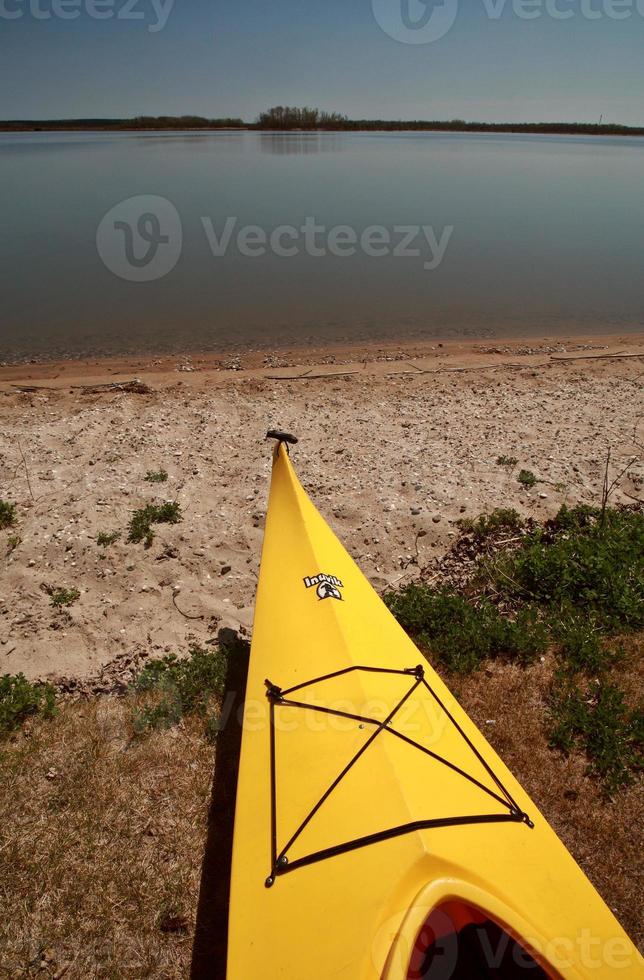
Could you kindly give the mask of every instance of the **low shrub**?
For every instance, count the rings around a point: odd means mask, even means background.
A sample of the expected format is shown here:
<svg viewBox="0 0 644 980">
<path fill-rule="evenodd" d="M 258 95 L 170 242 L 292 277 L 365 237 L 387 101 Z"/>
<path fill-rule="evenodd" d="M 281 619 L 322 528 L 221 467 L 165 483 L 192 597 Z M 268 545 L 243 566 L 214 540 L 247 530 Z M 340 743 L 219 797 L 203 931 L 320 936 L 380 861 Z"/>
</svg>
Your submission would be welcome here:
<svg viewBox="0 0 644 980">
<path fill-rule="evenodd" d="M 546 650 L 548 643 L 547 629 L 539 620 L 537 610 L 530 608 L 520 610 L 515 620 L 502 617 L 495 606 L 486 599 L 474 604 L 450 590 L 435 591 L 424 585 L 411 585 L 398 592 L 385 595 L 384 600 L 403 627 L 424 649 L 433 652 L 449 669 L 463 673 L 475 670 L 487 657 L 502 657 L 528 663 Z"/>
<path fill-rule="evenodd" d="M 605 669 L 615 657 L 606 644 L 606 634 L 597 620 L 592 614 L 583 613 L 571 606 L 559 610 L 551 616 L 550 624 L 552 636 L 557 645 L 557 654 L 570 671 L 596 674 Z"/>
<path fill-rule="evenodd" d="M 492 576 L 498 588 L 513 592 L 518 595 L 527 595 L 542 605 L 562 609 L 575 608 L 594 615 L 596 622 L 611 631 L 642 629 L 644 624 L 644 516 L 632 510 L 608 509 L 602 522 L 597 511 L 588 508 L 562 509 L 549 527 L 527 536 L 518 551 L 502 557 L 492 568 Z"/>
<path fill-rule="evenodd" d="M 60 589 L 54 590 L 51 593 L 51 605 L 59 609 L 66 607 L 71 605 L 79 599 L 81 594 L 79 590 L 75 588 L 69 589 L 64 588 Z"/>
<path fill-rule="evenodd" d="M 168 478 L 168 473 L 162 468 L 155 471 L 148 471 L 144 477 L 145 481 L 152 483 L 163 483 L 167 482 Z"/>
<path fill-rule="evenodd" d="M 488 515 L 482 515 L 475 521 L 468 519 L 463 519 L 458 522 L 461 529 L 479 540 L 483 540 L 501 531 L 514 533 L 524 529 L 525 522 L 515 509 L 498 508 Z"/>
<path fill-rule="evenodd" d="M 19 728 L 22 723 L 30 716 L 39 714 L 46 718 L 52 717 L 55 712 L 55 689 L 49 684 L 34 684 L 28 681 L 23 674 L 14 675 L 6 674 L 0 676 L 0 737 L 9 734 Z"/>
<path fill-rule="evenodd" d="M 0 530 L 13 526 L 15 522 L 16 512 L 16 505 L 0 498 Z"/>
<path fill-rule="evenodd" d="M 517 480 L 524 488 L 529 489 L 535 486 L 538 481 L 536 477 L 532 471 L 522 469 L 517 476 Z"/>
<path fill-rule="evenodd" d="M 121 537 L 121 533 L 118 530 L 113 532 L 100 532 L 97 536 L 96 540 L 98 545 L 102 547 L 107 547 L 113 544 Z"/>
<path fill-rule="evenodd" d="M 207 733 L 211 735 L 216 731 L 218 714 L 212 714 L 213 708 L 223 695 L 227 668 L 227 654 L 219 649 L 207 650 L 195 646 L 190 649 L 188 658 L 180 658 L 173 654 L 160 659 L 150 660 L 132 684 L 131 691 L 137 698 L 138 703 L 132 715 L 133 728 L 138 735 L 159 728 L 167 728 L 179 722 L 184 715 L 195 713 L 202 715 L 206 718 Z"/>
<path fill-rule="evenodd" d="M 164 523 L 175 524 L 181 521 L 182 517 L 179 502 L 167 502 L 160 505 L 151 504 L 141 509 L 134 511 L 128 526 L 128 541 L 135 543 L 144 542 L 146 548 L 151 546 L 154 536 L 152 525 Z"/>
<path fill-rule="evenodd" d="M 606 793 L 610 794 L 633 780 L 634 774 L 642 769 L 644 738 L 644 710 L 630 710 L 625 701 L 624 694 L 617 685 L 610 683 L 598 683 L 585 690 L 580 690 L 575 679 L 568 673 L 561 672 L 555 681 L 549 707 L 551 746 L 568 753 L 577 745 L 583 748 L 589 760 L 589 771 L 600 778 Z"/>
<path fill-rule="evenodd" d="M 552 646 L 560 665 L 551 689 L 548 727 L 551 745 L 567 752 L 578 746 L 586 753 L 590 772 L 599 778 L 608 794 L 630 781 L 642 762 L 643 711 L 629 708 L 622 690 L 607 674 L 626 653 L 615 641 L 625 642 L 625 635 L 644 627 L 644 515 L 636 508 L 595 508 L 584 505 L 573 508 L 562 507 L 554 519 L 534 530 L 523 524 L 515 511 L 496 511 L 473 522 L 463 522 L 460 527 L 481 541 L 502 532 L 523 529 L 524 533 L 516 547 L 484 559 L 473 582 L 480 595 L 474 601 L 448 589 L 434 590 L 423 584 L 409 585 L 384 597 L 390 609 L 419 646 L 452 671 L 467 672 L 476 669 L 488 657 L 503 657 L 526 665 Z"/>
</svg>

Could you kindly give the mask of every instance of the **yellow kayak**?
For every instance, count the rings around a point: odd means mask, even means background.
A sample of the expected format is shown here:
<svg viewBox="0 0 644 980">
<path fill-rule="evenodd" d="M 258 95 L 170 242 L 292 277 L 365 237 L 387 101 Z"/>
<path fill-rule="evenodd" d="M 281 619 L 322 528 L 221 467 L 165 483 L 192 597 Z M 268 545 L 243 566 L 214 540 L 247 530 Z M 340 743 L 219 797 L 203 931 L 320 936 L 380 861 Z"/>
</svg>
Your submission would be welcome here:
<svg viewBox="0 0 644 980">
<path fill-rule="evenodd" d="M 227 980 L 442 980 L 479 977 L 622 978 L 644 977 L 643 961 L 624 931 L 538 810 L 380 600 L 305 493 L 294 472 L 285 441 L 280 437 L 275 451 L 250 658 L 235 817 L 227 959 Z"/>
</svg>

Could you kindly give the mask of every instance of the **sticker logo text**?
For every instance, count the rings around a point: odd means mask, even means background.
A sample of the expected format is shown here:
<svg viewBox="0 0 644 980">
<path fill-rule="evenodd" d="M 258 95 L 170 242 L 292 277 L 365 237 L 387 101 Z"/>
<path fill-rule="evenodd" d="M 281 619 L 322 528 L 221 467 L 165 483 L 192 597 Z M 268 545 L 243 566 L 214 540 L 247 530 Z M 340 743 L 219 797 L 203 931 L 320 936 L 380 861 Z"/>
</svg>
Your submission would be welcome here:
<svg viewBox="0 0 644 980">
<path fill-rule="evenodd" d="M 342 581 L 336 576 L 320 573 L 310 577 L 306 577 L 303 579 L 306 589 L 315 588 L 317 596 L 321 600 L 332 598 L 342 601 L 343 597 L 340 591 L 343 587 Z"/>
</svg>

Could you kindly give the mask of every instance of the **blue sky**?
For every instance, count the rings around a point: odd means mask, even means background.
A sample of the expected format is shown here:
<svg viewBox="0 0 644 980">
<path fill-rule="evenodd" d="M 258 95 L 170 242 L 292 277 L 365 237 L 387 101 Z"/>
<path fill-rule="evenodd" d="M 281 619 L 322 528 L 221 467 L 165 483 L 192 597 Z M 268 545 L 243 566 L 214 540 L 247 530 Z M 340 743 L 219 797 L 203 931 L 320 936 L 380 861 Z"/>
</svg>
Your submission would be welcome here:
<svg viewBox="0 0 644 980">
<path fill-rule="evenodd" d="M 360 0 L 173 0 L 132 0 L 0 0 L 0 118 L 41 118 L 195 113 L 208 116 L 235 115 L 251 121 L 262 109 L 275 104 L 315 105 L 360 117 L 401 118 L 460 118 L 483 121 L 599 121 L 644 125 L 644 0 L 459 0 Z M 412 26 L 452 9 L 456 19 L 445 35 L 428 43 L 405 43 L 390 36 L 378 23 L 373 4 L 389 32 L 417 40 L 422 34 Z"/>
</svg>

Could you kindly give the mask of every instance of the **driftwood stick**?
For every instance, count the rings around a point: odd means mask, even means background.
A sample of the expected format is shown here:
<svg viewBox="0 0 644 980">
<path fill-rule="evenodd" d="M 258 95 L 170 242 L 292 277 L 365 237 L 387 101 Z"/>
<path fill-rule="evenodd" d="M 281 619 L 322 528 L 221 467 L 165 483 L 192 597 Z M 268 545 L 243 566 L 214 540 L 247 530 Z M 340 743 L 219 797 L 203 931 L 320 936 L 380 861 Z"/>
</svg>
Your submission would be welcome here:
<svg viewBox="0 0 644 980">
<path fill-rule="evenodd" d="M 76 390 L 80 390 L 87 393 L 117 391 L 121 391 L 144 394 L 151 393 L 150 387 L 139 379 L 133 379 L 128 381 L 118 382 L 100 383 L 85 385 L 72 385 L 71 387 Z"/>
<path fill-rule="evenodd" d="M 283 376 L 265 376 L 266 379 L 273 380 L 298 380 L 306 377 L 310 375 L 313 369 L 311 368 L 299 375 Z"/>
<path fill-rule="evenodd" d="M 283 381 L 306 380 L 320 380 L 329 378 L 346 377 L 358 374 L 358 371 L 349 371 L 347 372 L 337 372 L 325 374 L 313 374 L 307 373 L 302 375 L 283 377 L 285 376 L 264 376 L 268 380 Z"/>
<path fill-rule="evenodd" d="M 640 504 L 644 503 L 644 498 L 638 497 L 633 495 L 622 489 L 621 492 L 630 499 L 631 499 L 639 504 Z"/>
<path fill-rule="evenodd" d="M 22 393 L 32 393 L 40 391 L 51 391 L 56 390 L 50 386 L 38 385 L 30 385 L 12 384 L 11 387 Z"/>
<path fill-rule="evenodd" d="M 551 355 L 551 360 L 561 362 L 583 360 L 634 358 L 643 357 L 644 353 L 634 352 L 627 352 L 622 351 L 618 352 L 605 354 L 579 355 L 568 356 L 566 355 Z"/>
<path fill-rule="evenodd" d="M 25 471 L 26 479 L 30 495 L 33 501 L 36 501 L 31 487 L 29 471 L 27 462 L 19 440 L 17 443 L 22 459 Z"/>
<path fill-rule="evenodd" d="M 477 365 L 471 365 L 459 367 L 444 367 L 423 369 L 417 372 L 424 375 L 430 374 L 445 373 L 457 373 L 473 371 L 498 369 L 506 367 L 522 367 L 524 366 L 506 362 L 501 362 L 497 364 Z M 404 375 L 409 375 L 413 372 L 405 371 L 399 372 L 392 372 L 386 376 L 391 377 Z"/>
</svg>

